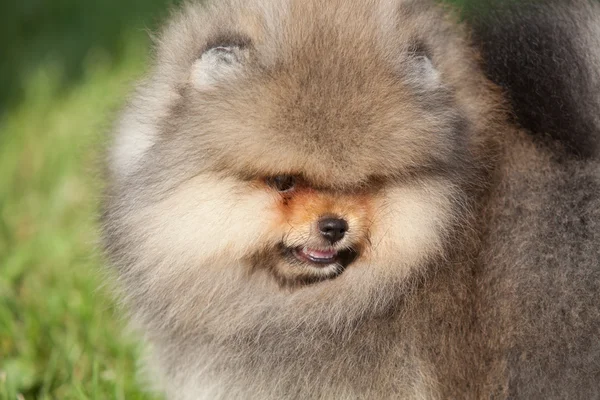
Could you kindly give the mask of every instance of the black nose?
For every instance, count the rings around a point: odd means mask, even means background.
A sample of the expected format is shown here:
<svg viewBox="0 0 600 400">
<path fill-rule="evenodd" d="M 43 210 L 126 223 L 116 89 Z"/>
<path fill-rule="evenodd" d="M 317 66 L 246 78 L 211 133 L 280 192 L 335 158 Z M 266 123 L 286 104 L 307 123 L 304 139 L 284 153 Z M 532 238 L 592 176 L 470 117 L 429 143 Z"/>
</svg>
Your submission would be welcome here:
<svg viewBox="0 0 600 400">
<path fill-rule="evenodd" d="M 342 239 L 348 229 L 348 225 L 346 221 L 342 219 L 336 218 L 322 218 L 318 223 L 318 227 L 320 232 L 322 236 L 332 244 Z"/>
</svg>

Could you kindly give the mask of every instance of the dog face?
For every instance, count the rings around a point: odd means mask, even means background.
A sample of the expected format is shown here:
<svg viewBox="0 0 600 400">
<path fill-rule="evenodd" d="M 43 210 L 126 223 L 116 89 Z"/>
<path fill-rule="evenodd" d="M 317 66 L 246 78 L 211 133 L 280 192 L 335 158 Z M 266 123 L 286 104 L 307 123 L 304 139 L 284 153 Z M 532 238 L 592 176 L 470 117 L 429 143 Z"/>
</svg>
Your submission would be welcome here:
<svg viewBox="0 0 600 400">
<path fill-rule="evenodd" d="M 189 6 L 168 26 L 161 39 L 156 66 L 122 116 L 109 157 L 109 186 L 104 216 L 107 251 L 118 268 L 128 295 L 146 324 L 165 326 L 166 321 L 231 332 L 265 323 L 255 316 L 268 314 L 271 322 L 353 319 L 388 304 L 406 278 L 442 258 L 459 225 L 467 221 L 470 201 L 467 187 L 476 180 L 476 132 L 492 119 L 487 103 L 474 101 L 488 88 L 475 65 L 471 65 L 460 35 L 449 28 L 436 9 L 424 2 L 402 1 L 290 1 L 224 2 L 207 6 Z"/>
</svg>

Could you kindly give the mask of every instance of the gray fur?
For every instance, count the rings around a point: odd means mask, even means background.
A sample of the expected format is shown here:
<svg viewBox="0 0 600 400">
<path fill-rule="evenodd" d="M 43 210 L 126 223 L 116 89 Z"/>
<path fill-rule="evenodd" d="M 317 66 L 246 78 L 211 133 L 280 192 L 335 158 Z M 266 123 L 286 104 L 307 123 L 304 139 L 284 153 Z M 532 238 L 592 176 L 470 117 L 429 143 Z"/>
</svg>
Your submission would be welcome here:
<svg viewBox="0 0 600 400">
<path fill-rule="evenodd" d="M 505 90 L 514 111 L 518 123 L 531 132 L 541 141 L 554 140 L 563 144 L 571 157 L 597 157 L 600 151 L 600 116 L 597 111 L 600 107 L 600 4 L 597 0 L 526 0 L 520 1 L 498 0 L 475 0 L 466 2 L 466 17 L 473 27 L 474 37 L 486 61 L 485 68 L 487 75 Z"/>
<path fill-rule="evenodd" d="M 548 142 L 510 122 L 500 90 L 487 80 L 466 31 L 441 8 L 426 0 L 248 0 L 223 0 L 205 5 L 190 4 L 173 17 L 160 38 L 154 68 L 136 93 L 117 124 L 109 157 L 103 223 L 106 252 L 115 268 L 132 321 L 149 344 L 148 368 L 169 399 L 497 399 L 600 399 L 600 161 L 594 157 L 573 157 L 561 133 Z M 336 251 L 352 247 L 357 259 L 339 268 L 314 268 L 281 251 L 289 246 L 318 245 L 313 220 L 331 212 L 348 220 L 350 229 Z M 285 174 L 297 175 L 298 186 L 293 193 L 276 193 L 265 178 Z M 569 33 L 574 42 L 596 44 L 584 28 Z M 593 75 L 598 61 L 582 56 L 577 62 Z M 574 92 L 568 100 L 575 107 L 590 97 Z M 593 123 L 587 133 L 593 142 L 600 134 Z M 600 110 L 586 102 L 584 118 Z M 550 125 L 563 126 L 551 113 L 544 115 Z M 555 5 L 547 11 L 560 14 L 562 9 Z"/>
</svg>

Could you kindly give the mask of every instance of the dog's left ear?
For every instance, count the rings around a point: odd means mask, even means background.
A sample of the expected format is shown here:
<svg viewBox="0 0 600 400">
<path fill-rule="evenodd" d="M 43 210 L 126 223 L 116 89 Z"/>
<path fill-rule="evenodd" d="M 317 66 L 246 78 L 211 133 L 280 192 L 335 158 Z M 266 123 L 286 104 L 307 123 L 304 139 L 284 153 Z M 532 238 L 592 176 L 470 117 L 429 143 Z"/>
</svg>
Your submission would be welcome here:
<svg viewBox="0 0 600 400">
<path fill-rule="evenodd" d="M 236 79 L 243 71 L 245 62 L 248 58 L 249 51 L 246 47 L 233 45 L 231 46 L 218 46 L 207 49 L 201 55 L 194 63 L 192 67 L 191 80 L 194 87 L 200 90 L 207 90 L 213 88 L 220 82 L 230 81 Z"/>
</svg>

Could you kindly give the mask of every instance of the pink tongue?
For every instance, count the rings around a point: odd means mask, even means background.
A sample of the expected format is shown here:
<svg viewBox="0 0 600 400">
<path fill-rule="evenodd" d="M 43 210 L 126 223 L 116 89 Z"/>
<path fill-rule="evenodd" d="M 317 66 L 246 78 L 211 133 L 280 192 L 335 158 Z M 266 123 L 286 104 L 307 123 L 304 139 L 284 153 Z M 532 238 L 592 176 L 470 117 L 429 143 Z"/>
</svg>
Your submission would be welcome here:
<svg viewBox="0 0 600 400">
<path fill-rule="evenodd" d="M 317 250 L 309 249 L 303 249 L 303 252 L 307 255 L 315 259 L 330 259 L 335 257 L 337 253 L 337 252 L 332 250 L 326 251 Z"/>
</svg>

